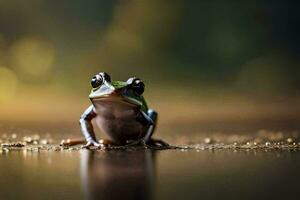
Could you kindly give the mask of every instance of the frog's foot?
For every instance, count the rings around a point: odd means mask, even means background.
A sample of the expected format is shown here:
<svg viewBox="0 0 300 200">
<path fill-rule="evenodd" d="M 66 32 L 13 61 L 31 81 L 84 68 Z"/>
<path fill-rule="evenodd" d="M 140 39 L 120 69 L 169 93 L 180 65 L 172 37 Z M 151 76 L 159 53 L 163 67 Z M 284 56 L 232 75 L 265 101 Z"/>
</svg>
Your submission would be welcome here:
<svg viewBox="0 0 300 200">
<path fill-rule="evenodd" d="M 147 146 L 151 147 L 149 148 L 154 147 L 165 148 L 169 148 L 170 146 L 169 144 L 162 140 L 158 139 L 151 139 L 147 142 Z"/>
<path fill-rule="evenodd" d="M 102 148 L 100 149 L 106 148 L 106 145 L 105 145 L 101 143 L 99 143 L 93 140 L 89 141 L 84 145 L 81 147 L 84 148 L 90 149 L 91 147 Z"/>
</svg>

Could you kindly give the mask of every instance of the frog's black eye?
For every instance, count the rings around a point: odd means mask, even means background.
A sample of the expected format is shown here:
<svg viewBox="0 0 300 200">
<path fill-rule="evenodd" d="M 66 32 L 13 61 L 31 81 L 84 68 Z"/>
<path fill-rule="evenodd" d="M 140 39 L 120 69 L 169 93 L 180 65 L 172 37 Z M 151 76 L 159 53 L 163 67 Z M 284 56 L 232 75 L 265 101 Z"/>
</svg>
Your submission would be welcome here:
<svg viewBox="0 0 300 200">
<path fill-rule="evenodd" d="M 134 77 L 129 79 L 128 79 L 127 83 L 131 85 L 131 87 L 138 95 L 142 95 L 144 91 L 145 86 L 143 82 L 138 78 Z"/>
<path fill-rule="evenodd" d="M 97 74 L 97 75 L 94 76 L 91 81 L 91 84 L 93 88 L 96 88 L 103 84 L 103 77 Z"/>
<path fill-rule="evenodd" d="M 105 72 L 101 72 L 97 74 L 92 78 L 91 83 L 91 84 L 93 88 L 97 88 L 98 87 L 104 83 L 104 81 L 111 82 L 111 79 L 109 75 Z"/>
<path fill-rule="evenodd" d="M 137 94 L 142 95 L 144 91 L 145 86 L 143 82 L 139 79 L 138 79 L 134 81 L 132 85 L 133 87 L 133 88 Z"/>
</svg>

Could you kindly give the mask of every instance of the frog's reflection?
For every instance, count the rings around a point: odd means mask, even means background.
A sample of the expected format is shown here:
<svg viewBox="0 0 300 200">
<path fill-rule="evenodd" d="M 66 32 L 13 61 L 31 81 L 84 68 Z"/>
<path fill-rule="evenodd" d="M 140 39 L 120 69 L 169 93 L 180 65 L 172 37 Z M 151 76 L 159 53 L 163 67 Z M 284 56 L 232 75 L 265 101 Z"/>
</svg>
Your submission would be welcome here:
<svg viewBox="0 0 300 200">
<path fill-rule="evenodd" d="M 88 199 L 150 199 L 152 194 L 154 173 L 154 152 L 149 150 L 141 151 L 133 151 L 129 152 L 121 151 L 112 151 L 102 152 L 83 150 L 81 153 L 81 175 L 82 185 Z"/>
</svg>

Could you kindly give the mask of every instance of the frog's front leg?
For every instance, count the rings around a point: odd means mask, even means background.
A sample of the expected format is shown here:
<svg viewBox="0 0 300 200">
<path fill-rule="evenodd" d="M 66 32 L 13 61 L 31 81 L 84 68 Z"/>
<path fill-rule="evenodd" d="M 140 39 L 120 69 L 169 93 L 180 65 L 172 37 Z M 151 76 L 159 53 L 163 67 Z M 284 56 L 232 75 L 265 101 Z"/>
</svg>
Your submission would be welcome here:
<svg viewBox="0 0 300 200">
<path fill-rule="evenodd" d="M 93 146 L 100 147 L 101 145 L 102 144 L 98 143 L 96 138 L 91 120 L 95 117 L 96 117 L 96 115 L 93 104 L 92 105 L 88 107 L 81 116 L 79 121 L 81 129 L 81 131 L 83 134 L 87 143 L 82 147 L 88 147 Z"/>
<path fill-rule="evenodd" d="M 96 116 L 93 105 L 92 105 L 88 107 L 81 116 L 79 121 L 81 129 L 81 131 L 83 134 L 85 138 L 84 140 L 82 139 L 70 139 L 62 140 L 60 144 L 62 146 L 71 146 L 87 143 L 82 147 L 86 148 L 91 146 L 102 147 L 108 146 L 108 145 L 112 143 L 110 141 L 101 139 L 99 142 L 97 140 L 94 132 L 93 127 L 91 120 Z"/>
<path fill-rule="evenodd" d="M 144 117 L 145 117 L 149 124 L 150 124 L 146 133 L 146 134 L 143 139 L 146 144 L 150 142 L 152 136 L 155 130 L 157 121 L 158 114 L 155 110 L 151 109 L 149 109 L 146 114 L 143 112 Z"/>
<path fill-rule="evenodd" d="M 151 109 L 149 109 L 147 113 L 147 114 L 152 121 L 153 123 L 153 125 L 152 128 L 150 124 L 150 128 L 149 126 L 148 130 L 144 139 L 145 143 L 149 145 L 160 146 L 166 147 L 170 145 L 162 140 L 154 139 L 153 140 L 152 136 L 155 130 L 157 122 L 158 114 L 155 110 Z"/>
<path fill-rule="evenodd" d="M 141 140 L 129 144 L 130 146 L 140 144 L 148 145 L 153 146 L 160 146 L 165 147 L 169 146 L 169 144 L 161 140 L 153 139 L 152 136 L 155 130 L 157 122 L 158 114 L 155 110 L 151 109 L 150 109 L 146 112 L 148 113 L 142 112 L 142 113 L 144 117 L 148 122 L 149 126 L 145 135 Z"/>
<path fill-rule="evenodd" d="M 150 145 L 166 147 L 170 146 L 169 144 L 162 140 L 154 139 L 153 140 L 152 136 L 154 132 L 156 127 L 158 114 L 157 113 L 155 110 L 149 109 L 147 113 L 148 113 L 148 116 L 152 119 L 153 123 L 153 129 L 151 135 L 150 133 L 150 137 L 144 139 L 149 139 L 144 141 L 146 141 L 146 144 Z"/>
</svg>

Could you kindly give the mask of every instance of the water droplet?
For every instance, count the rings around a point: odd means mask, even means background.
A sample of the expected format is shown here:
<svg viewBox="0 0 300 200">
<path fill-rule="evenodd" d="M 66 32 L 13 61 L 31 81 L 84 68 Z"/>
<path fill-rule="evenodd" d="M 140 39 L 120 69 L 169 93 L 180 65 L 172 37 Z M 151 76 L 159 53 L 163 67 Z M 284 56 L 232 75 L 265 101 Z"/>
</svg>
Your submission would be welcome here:
<svg viewBox="0 0 300 200">
<path fill-rule="evenodd" d="M 211 143 L 211 139 L 207 137 L 207 138 L 204 139 L 204 141 L 206 144 L 210 144 Z"/>
<path fill-rule="evenodd" d="M 293 141 L 293 139 L 291 138 L 287 138 L 287 140 L 285 140 L 289 143 L 292 143 Z"/>
<path fill-rule="evenodd" d="M 44 145 L 48 144 L 48 140 L 47 139 L 43 139 L 39 142 Z"/>
<path fill-rule="evenodd" d="M 17 134 L 13 133 L 11 136 L 12 139 L 16 139 L 17 138 Z"/>
<path fill-rule="evenodd" d="M 23 149 L 23 151 L 22 152 L 24 157 L 28 156 L 27 155 L 27 149 Z"/>
<path fill-rule="evenodd" d="M 265 142 L 265 146 L 270 146 L 272 144 L 269 142 Z"/>
<path fill-rule="evenodd" d="M 39 140 L 40 138 L 41 137 L 37 134 L 36 134 L 32 136 L 32 139 L 35 140 Z"/>
<path fill-rule="evenodd" d="M 27 143 L 32 143 L 32 138 L 28 136 L 24 136 L 26 137 L 23 137 L 23 141 Z"/>
</svg>

